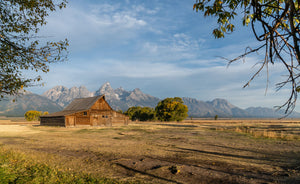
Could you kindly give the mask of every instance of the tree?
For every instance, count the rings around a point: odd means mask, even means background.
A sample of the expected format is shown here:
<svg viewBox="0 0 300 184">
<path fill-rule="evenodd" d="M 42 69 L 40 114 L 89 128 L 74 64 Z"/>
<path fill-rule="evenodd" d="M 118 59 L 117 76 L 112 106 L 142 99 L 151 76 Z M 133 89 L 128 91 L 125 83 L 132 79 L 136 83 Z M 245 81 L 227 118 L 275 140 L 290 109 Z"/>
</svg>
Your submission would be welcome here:
<svg viewBox="0 0 300 184">
<path fill-rule="evenodd" d="M 45 18 L 49 15 L 49 13 L 54 11 L 58 8 L 60 9 L 66 6 L 66 0 L 57 1 L 51 0 L 0 0 L 0 61 L 0 97 L 2 98 L 6 95 L 15 95 L 19 91 L 25 87 L 28 87 L 41 80 L 40 76 L 33 77 L 23 76 L 22 72 L 26 70 L 30 70 L 38 72 L 43 72 L 47 73 L 49 69 L 48 63 L 63 61 L 66 57 L 66 51 L 68 44 L 67 40 L 56 42 L 45 42 L 38 34 L 40 27 L 46 24 Z"/>
<path fill-rule="evenodd" d="M 297 98 L 297 92 L 300 92 L 300 86 L 299 82 L 300 72 L 299 68 L 300 60 L 300 52 L 299 48 L 300 34 L 299 28 L 300 18 L 300 0 L 227 0 L 223 1 L 219 0 L 197 0 L 193 7 L 197 11 L 203 11 L 205 16 L 216 16 L 219 27 L 213 30 L 213 33 L 216 38 L 220 38 L 224 37 L 226 33 L 230 33 L 235 30 L 235 26 L 233 23 L 233 19 L 238 16 L 243 15 L 242 22 L 244 26 L 248 26 L 250 24 L 257 41 L 262 44 L 255 48 L 247 48 L 244 54 L 229 60 L 229 64 L 236 61 L 244 58 L 249 55 L 262 50 L 265 55 L 264 60 L 257 71 L 243 87 L 248 87 L 250 83 L 265 67 L 268 71 L 268 65 L 277 62 L 282 63 L 288 75 L 285 80 L 277 84 L 278 90 L 290 83 L 291 87 L 291 92 L 287 101 L 278 108 L 286 107 L 286 113 L 290 113 L 294 109 Z"/>
<path fill-rule="evenodd" d="M 27 111 L 24 115 L 25 119 L 28 121 L 38 121 L 40 116 L 43 114 L 41 111 L 31 110 L 29 111 Z"/>
<path fill-rule="evenodd" d="M 139 121 L 153 121 L 157 120 L 156 115 L 156 113 L 154 109 L 149 107 L 142 107 L 139 113 Z"/>
<path fill-rule="evenodd" d="M 130 107 L 125 113 L 125 115 L 128 115 L 131 120 L 136 121 L 134 120 L 145 121 L 152 121 L 156 120 L 155 110 L 153 108 L 147 107 L 142 107 L 138 106 L 136 107 Z"/>
<path fill-rule="evenodd" d="M 215 115 L 214 119 L 217 120 L 218 119 L 218 115 Z"/>
<path fill-rule="evenodd" d="M 139 111 L 140 107 L 130 107 L 124 114 L 130 117 L 129 118 L 129 119 L 134 121 L 137 120 L 136 116 L 137 118 L 137 112 Z"/>
<path fill-rule="evenodd" d="M 167 98 L 159 102 L 155 109 L 158 119 L 162 121 L 181 121 L 185 119 L 188 116 L 187 111 L 188 113 L 188 108 L 187 106 L 182 103 L 184 103 L 182 99 L 178 97 L 173 97 L 175 98 Z"/>
</svg>

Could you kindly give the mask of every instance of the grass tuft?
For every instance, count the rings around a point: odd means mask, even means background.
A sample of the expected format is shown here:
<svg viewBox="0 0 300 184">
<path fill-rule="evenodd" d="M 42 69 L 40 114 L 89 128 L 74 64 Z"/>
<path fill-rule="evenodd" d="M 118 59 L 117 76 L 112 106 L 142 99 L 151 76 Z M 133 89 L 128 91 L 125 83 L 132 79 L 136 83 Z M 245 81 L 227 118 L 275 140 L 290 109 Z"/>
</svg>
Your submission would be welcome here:
<svg viewBox="0 0 300 184">
<path fill-rule="evenodd" d="M 2 146 L 0 149 L 0 183 L 14 183 L 18 184 L 29 183 L 34 183 L 38 184 L 39 183 L 76 183 L 80 184 L 89 183 L 111 183 L 115 184 L 118 183 L 122 183 L 115 180 L 101 177 L 96 177 L 86 173 L 79 173 L 64 171 L 62 171 L 56 168 L 51 167 L 46 164 L 36 163 L 34 161 L 24 158 L 27 156 L 17 153 L 12 152 L 14 151 L 5 150 Z"/>
</svg>

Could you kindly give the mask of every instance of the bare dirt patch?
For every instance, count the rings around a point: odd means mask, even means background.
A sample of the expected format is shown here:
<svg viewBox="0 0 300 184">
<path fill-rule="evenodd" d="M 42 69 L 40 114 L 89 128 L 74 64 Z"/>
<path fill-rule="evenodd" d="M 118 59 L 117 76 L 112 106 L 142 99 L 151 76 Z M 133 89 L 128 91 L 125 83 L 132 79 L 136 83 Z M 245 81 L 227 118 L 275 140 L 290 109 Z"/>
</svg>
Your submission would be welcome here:
<svg viewBox="0 0 300 184">
<path fill-rule="evenodd" d="M 295 183 L 300 182 L 300 143 L 297 132 L 300 123 L 295 121 L 276 122 L 268 121 L 251 122 L 247 120 L 223 121 L 195 121 L 167 123 L 156 122 L 150 123 L 137 123 L 126 126 L 94 128 L 72 128 L 32 126 L 0 125 L 0 143 L 6 147 L 27 154 L 30 158 L 40 162 L 49 164 L 62 169 L 88 173 L 101 176 L 116 178 L 122 181 L 128 181 L 152 183 Z M 285 139 L 278 137 L 270 137 L 258 136 L 254 135 L 255 130 L 268 130 L 292 132 L 294 139 Z M 242 127 L 251 127 L 252 132 L 236 131 Z"/>
</svg>

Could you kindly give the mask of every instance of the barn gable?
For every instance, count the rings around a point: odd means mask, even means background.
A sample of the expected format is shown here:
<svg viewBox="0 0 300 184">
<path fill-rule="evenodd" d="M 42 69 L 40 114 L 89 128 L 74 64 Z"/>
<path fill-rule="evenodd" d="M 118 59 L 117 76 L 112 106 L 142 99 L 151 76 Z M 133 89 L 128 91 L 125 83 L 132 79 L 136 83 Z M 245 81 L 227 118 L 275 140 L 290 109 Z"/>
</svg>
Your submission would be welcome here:
<svg viewBox="0 0 300 184">
<path fill-rule="evenodd" d="M 73 100 L 64 110 L 65 111 L 78 111 L 87 110 L 91 108 L 91 107 L 97 105 L 95 104 L 99 104 L 98 100 L 99 101 L 106 102 L 107 106 L 105 110 L 112 110 L 112 109 L 105 100 L 105 96 L 103 95 L 101 96 L 92 97 L 86 98 L 78 98 Z M 97 101 L 98 103 L 96 103 Z"/>
<path fill-rule="evenodd" d="M 66 126 L 66 127 L 73 126 L 85 125 L 96 126 L 110 126 L 115 123 L 121 123 L 128 124 L 129 118 L 126 116 L 113 110 L 110 106 L 105 100 L 105 96 L 104 95 L 100 96 L 85 98 L 81 98 L 75 99 L 62 111 L 49 114 L 50 115 L 41 116 L 41 125 L 45 125 Z"/>
</svg>

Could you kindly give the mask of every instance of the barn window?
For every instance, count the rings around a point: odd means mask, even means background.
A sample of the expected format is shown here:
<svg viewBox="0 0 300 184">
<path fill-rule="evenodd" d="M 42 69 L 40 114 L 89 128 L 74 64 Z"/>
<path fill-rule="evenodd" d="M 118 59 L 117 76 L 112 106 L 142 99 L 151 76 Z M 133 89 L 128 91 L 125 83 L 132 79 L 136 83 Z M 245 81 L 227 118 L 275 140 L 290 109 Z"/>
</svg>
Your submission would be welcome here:
<svg viewBox="0 0 300 184">
<path fill-rule="evenodd" d="M 86 116 L 87 114 L 87 112 L 83 112 L 83 115 Z"/>
</svg>

